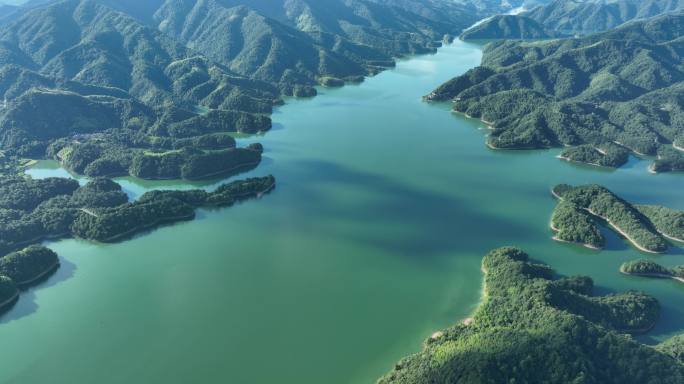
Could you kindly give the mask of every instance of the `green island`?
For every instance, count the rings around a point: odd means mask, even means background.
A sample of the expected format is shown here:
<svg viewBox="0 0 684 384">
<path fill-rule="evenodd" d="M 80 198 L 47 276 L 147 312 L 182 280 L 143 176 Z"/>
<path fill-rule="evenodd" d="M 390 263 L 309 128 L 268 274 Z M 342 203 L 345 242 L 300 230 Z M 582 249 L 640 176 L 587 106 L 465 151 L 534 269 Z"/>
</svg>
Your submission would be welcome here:
<svg viewBox="0 0 684 384">
<path fill-rule="evenodd" d="M 509 27 L 517 25 L 525 26 L 533 32 L 539 34 L 539 38 L 557 37 L 570 35 L 577 36 L 600 32 L 612 29 L 634 20 L 650 18 L 666 13 L 678 12 L 684 9 L 684 2 L 677 0 L 672 1 L 650 0 L 622 0 L 600 1 L 555 0 L 534 2 L 521 12 L 516 14 L 497 15 L 473 28 L 478 35 L 482 34 L 492 39 L 521 39 L 520 34 L 510 32 L 515 29 Z M 507 20 L 502 26 L 501 20 Z"/>
<path fill-rule="evenodd" d="M 684 212 L 675 210 L 665 207 L 653 205 L 634 205 L 638 210 L 652 222 L 654 226 L 662 235 L 671 240 L 679 242 L 684 242 Z"/>
<path fill-rule="evenodd" d="M 672 239 L 682 231 L 682 212 L 675 211 L 667 208 L 656 206 L 635 206 L 622 199 L 603 186 L 598 185 L 572 186 L 564 184 L 559 184 L 552 189 L 553 196 L 559 199 L 559 203 L 554 212 L 551 221 L 551 227 L 558 232 L 556 239 L 584 244 L 593 248 L 600 248 L 605 244 L 605 240 L 598 227 L 599 220 L 607 223 L 612 228 L 625 238 L 639 250 L 650 253 L 664 253 L 670 248 L 666 238 Z"/>
<path fill-rule="evenodd" d="M 44 246 L 32 245 L 20 251 L 11 253 L 0 258 L 0 274 L 11 279 L 17 286 L 27 286 L 45 277 L 59 267 L 59 260 L 57 254 Z"/>
<path fill-rule="evenodd" d="M 684 153 L 674 147 L 683 134 L 682 113 L 679 101 L 684 91 L 684 68 L 681 64 L 684 50 L 678 42 L 684 34 L 684 14 L 674 13 L 629 23 L 609 31 L 580 38 L 525 42 L 505 40 L 489 43 L 485 47 L 481 66 L 443 84 L 425 98 L 431 101 L 453 101 L 453 110 L 484 121 L 492 129 L 486 144 L 494 149 L 527 149 L 566 147 L 560 158 L 597 165 L 615 167 L 626 163 L 627 153 L 657 157 L 650 168 L 652 172 L 684 171 Z"/>
<path fill-rule="evenodd" d="M 657 278 L 666 278 L 673 279 L 682 283 L 684 283 L 684 266 L 678 266 L 670 268 L 661 265 L 655 262 L 648 260 L 637 260 L 628 262 L 622 264 L 620 268 L 620 272 L 629 275 Z"/>
<path fill-rule="evenodd" d="M 657 321 L 660 309 L 659 303 L 653 298 L 638 292 L 600 296 L 592 296 L 593 282 L 588 278 L 555 278 L 548 266 L 533 263 L 525 252 L 515 248 L 501 248 L 492 251 L 483 258 L 484 286 L 482 302 L 470 319 L 433 335 L 425 343 L 423 351 L 403 359 L 396 364 L 393 370 L 380 379 L 378 383 L 425 383 L 482 382 L 501 383 L 508 382 L 599 383 L 636 383 L 640 382 L 679 383 L 684 380 L 684 364 L 676 359 L 681 348 L 681 339 L 668 341 L 654 348 L 640 343 L 622 333 L 647 332 Z"/>
</svg>

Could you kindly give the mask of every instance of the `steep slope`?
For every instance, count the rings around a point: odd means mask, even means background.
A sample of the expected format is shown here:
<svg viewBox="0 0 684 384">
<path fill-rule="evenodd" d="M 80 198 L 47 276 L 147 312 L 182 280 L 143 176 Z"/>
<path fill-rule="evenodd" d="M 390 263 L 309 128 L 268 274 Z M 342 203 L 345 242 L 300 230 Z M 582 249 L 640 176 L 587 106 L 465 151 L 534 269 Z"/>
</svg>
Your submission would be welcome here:
<svg viewBox="0 0 684 384">
<path fill-rule="evenodd" d="M 15 21 L 0 29 L 0 91 L 5 101 L 0 118 L 0 147 L 10 153 L 34 156 L 52 155 L 69 164 L 68 156 L 80 152 L 74 150 L 85 145 L 88 149 L 88 156 L 78 161 L 81 166 L 71 169 L 82 173 L 90 163 L 97 163 L 96 175 L 116 175 L 129 173 L 133 160 L 148 152 L 163 153 L 193 144 L 192 138 L 224 132 L 255 132 L 269 129 L 271 123 L 267 116 L 278 97 L 277 89 L 269 84 L 244 78 L 173 41 L 156 30 L 146 27 L 131 17 L 89 0 L 67 0 L 28 11 Z M 212 154 L 204 152 L 201 147 L 175 156 L 181 165 Z M 254 151 L 224 147 L 215 148 L 249 156 L 252 165 Z M 235 161 L 222 157 L 225 170 L 237 168 Z M 181 176 L 179 172 L 163 173 L 165 178 Z"/>
<path fill-rule="evenodd" d="M 680 37 L 684 34 L 684 14 L 674 14 L 628 24 L 612 31 L 583 38 L 529 43 L 511 41 L 492 43 L 485 48 L 482 66 L 444 84 L 426 98 L 430 100 L 454 100 L 454 109 L 486 121 L 494 128 L 486 142 L 493 148 L 527 149 L 589 144 L 598 149 L 605 148 L 607 143 L 615 143 L 635 153 L 659 156 L 651 170 L 664 171 L 684 169 L 681 153 L 673 148 L 673 144 L 684 134 L 684 118 L 681 107 L 684 94 L 684 46 Z"/>
<path fill-rule="evenodd" d="M 531 39 L 545 39 L 562 36 L 561 34 L 545 27 L 536 21 L 528 17 L 513 15 L 497 15 L 486 20 L 465 31 L 461 34 L 460 38 L 464 40 L 489 39 L 516 39 L 520 40 Z"/>
<path fill-rule="evenodd" d="M 524 14 L 553 30 L 569 34 L 584 34 L 612 29 L 622 24 L 632 20 L 649 18 L 665 13 L 684 9 L 684 1 L 676 0 L 615 0 L 611 1 L 599 0 L 556 0 L 546 5 L 538 7 Z"/>
<path fill-rule="evenodd" d="M 389 1 L 385 0 L 325 0 L 321 1 L 301 0 L 200 0 L 165 0 L 153 14 L 140 17 L 154 19 L 153 25 L 168 35 L 218 62 L 224 63 L 234 71 L 245 76 L 278 84 L 285 93 L 307 95 L 315 93 L 310 87 L 317 84 L 341 84 L 341 80 L 359 81 L 364 76 L 394 65 L 393 57 L 417 53 L 431 52 L 440 44 L 445 35 L 454 36 L 479 17 L 471 8 L 443 0 L 421 2 L 414 0 Z M 109 1 L 114 6 L 128 13 L 140 12 L 139 7 Z"/>
</svg>

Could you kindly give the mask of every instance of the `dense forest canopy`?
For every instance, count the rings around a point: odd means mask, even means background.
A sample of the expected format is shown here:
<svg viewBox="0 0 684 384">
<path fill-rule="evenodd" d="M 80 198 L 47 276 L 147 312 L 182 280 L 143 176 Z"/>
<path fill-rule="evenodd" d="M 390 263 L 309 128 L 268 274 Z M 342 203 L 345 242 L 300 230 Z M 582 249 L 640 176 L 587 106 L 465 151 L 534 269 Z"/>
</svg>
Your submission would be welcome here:
<svg viewBox="0 0 684 384">
<path fill-rule="evenodd" d="M 597 185 L 587 185 L 575 187 L 561 183 L 553 188 L 553 193 L 560 201 L 553 214 L 551 221 L 552 228 L 558 232 L 555 239 L 583 244 L 596 248 L 602 248 L 606 241 L 598 228 L 601 222 L 606 222 L 639 249 L 647 252 L 660 253 L 666 252 L 670 245 L 666 239 L 680 240 L 684 231 L 684 212 L 660 206 L 648 205 L 635 205 L 621 198 L 603 186 Z"/>
<path fill-rule="evenodd" d="M 657 321 L 660 307 L 656 300 L 642 293 L 634 292 L 604 296 L 592 296 L 593 282 L 588 278 L 556 278 L 548 266 L 534 263 L 524 251 L 513 248 L 502 248 L 490 252 L 484 259 L 482 265 L 485 282 L 483 301 L 473 316 L 472 322 L 462 323 L 436 334 L 427 340 L 423 351 L 398 362 L 393 370 L 380 379 L 380 383 L 461 383 L 480 382 L 503 383 L 519 382 L 582 383 L 679 383 L 684 381 L 684 366 L 681 362 L 681 339 L 672 339 L 655 348 L 642 344 L 621 333 L 647 331 Z"/>
<path fill-rule="evenodd" d="M 568 159 L 606 166 L 619 166 L 625 162 L 625 151 L 657 157 L 650 169 L 655 172 L 684 170 L 684 152 L 677 149 L 676 143 L 684 134 L 682 99 L 684 87 L 684 49 L 680 43 L 684 30 L 684 14 L 678 13 L 627 24 L 614 30 L 577 39 L 564 39 L 536 42 L 499 41 L 485 46 L 482 65 L 446 83 L 426 97 L 430 100 L 453 100 L 455 110 L 486 121 L 494 128 L 487 141 L 492 148 L 518 149 L 584 146 L 567 150 L 564 155 Z"/>
</svg>

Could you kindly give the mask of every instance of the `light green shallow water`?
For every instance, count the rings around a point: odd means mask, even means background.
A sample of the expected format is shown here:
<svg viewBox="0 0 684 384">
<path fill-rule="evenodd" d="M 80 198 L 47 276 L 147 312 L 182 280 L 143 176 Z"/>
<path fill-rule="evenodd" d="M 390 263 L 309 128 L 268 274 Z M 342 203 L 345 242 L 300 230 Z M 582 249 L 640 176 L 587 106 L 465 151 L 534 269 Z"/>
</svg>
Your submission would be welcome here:
<svg viewBox="0 0 684 384">
<path fill-rule="evenodd" d="M 642 255 L 611 234 L 608 250 L 600 253 L 552 241 L 548 223 L 554 203 L 548 191 L 555 184 L 600 182 L 634 202 L 659 203 L 683 210 L 684 175 L 648 175 L 647 162 L 634 159 L 626 168 L 613 172 L 575 166 L 555 160 L 556 151 L 495 152 L 485 148 L 481 123 L 448 113 L 448 106 L 424 104 L 419 98 L 442 82 L 480 63 L 479 47 L 458 42 L 435 55 L 414 58 L 359 85 L 324 91 L 311 100 L 292 100 L 276 112 L 274 131 L 242 142 L 261 141 L 266 149 L 264 164 L 248 175 L 275 174 L 279 187 L 265 198 L 223 210 L 201 210 L 196 221 L 166 227 L 116 245 L 97 245 L 70 239 L 49 244 L 62 257 L 62 268 L 47 283 L 24 294 L 13 310 L 0 319 L 0 382 L 5 383 L 341 383 L 369 383 L 388 370 L 399 357 L 418 351 L 428 335 L 467 316 L 477 304 L 481 286 L 480 259 L 490 248 L 516 244 L 566 274 L 590 274 L 604 291 L 642 288 L 664 303 L 664 316 L 648 341 L 665 337 L 684 329 L 683 285 L 621 276 L 617 266 Z M 119 180 L 133 197 L 152 187 L 190 187 L 169 182 Z M 64 173 L 45 164 L 29 172 L 38 177 Z M 676 253 L 658 258 L 667 265 L 684 264 L 682 252 Z"/>
</svg>

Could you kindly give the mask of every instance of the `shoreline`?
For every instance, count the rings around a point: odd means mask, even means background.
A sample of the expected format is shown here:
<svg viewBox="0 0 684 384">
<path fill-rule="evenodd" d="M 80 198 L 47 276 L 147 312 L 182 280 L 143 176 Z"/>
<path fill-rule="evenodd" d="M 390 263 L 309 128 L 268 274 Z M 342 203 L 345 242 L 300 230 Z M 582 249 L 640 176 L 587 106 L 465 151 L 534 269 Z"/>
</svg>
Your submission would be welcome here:
<svg viewBox="0 0 684 384">
<path fill-rule="evenodd" d="M 633 273 L 625 272 L 621 267 L 620 269 L 620 273 L 621 273 L 628 276 L 645 277 L 649 278 L 668 279 L 677 281 L 681 283 L 684 283 L 684 278 L 672 275 L 653 273 Z"/>
<path fill-rule="evenodd" d="M 187 221 L 192 220 L 196 214 L 194 210 L 192 215 L 179 216 L 168 218 L 161 219 L 149 224 L 133 228 L 125 232 L 111 237 L 104 240 L 100 240 L 90 239 L 84 238 L 84 240 L 107 244 L 117 242 L 117 241 L 140 232 L 147 230 L 166 223 L 170 223 L 180 221 Z"/>
<path fill-rule="evenodd" d="M 600 251 L 604 248 L 600 248 L 587 243 L 583 243 L 577 242 L 561 239 L 556 236 L 553 236 L 552 239 L 559 242 L 570 244 L 580 245 L 590 249 Z M 555 226 L 554 227 L 553 222 L 549 222 L 549 227 L 554 231 L 558 233 L 562 231 Z"/>
<path fill-rule="evenodd" d="M 595 163 L 586 162 L 570 159 L 570 158 L 559 155 L 557 155 L 556 158 L 570 163 L 582 165 L 586 165 L 595 167 L 609 170 L 616 169 L 615 167 L 608 166 Z"/>
<path fill-rule="evenodd" d="M 639 250 L 647 253 L 656 254 L 662 254 L 667 253 L 664 251 L 660 252 L 656 251 L 648 250 L 638 243 L 627 234 L 619 227 L 614 224 L 611 220 L 596 213 L 588 208 L 581 208 L 594 216 L 598 217 L 602 219 L 608 223 L 612 228 L 624 237 L 635 247 Z M 561 201 L 564 199 L 557 194 L 551 189 L 552 195 Z M 656 233 L 660 234 L 659 232 Z"/>
<path fill-rule="evenodd" d="M 604 220 L 615 230 L 623 236 L 639 250 L 647 253 L 656 254 L 663 254 L 667 252 L 661 251 L 655 251 L 649 250 L 640 245 L 625 232 L 611 221 L 611 220 L 596 213 L 588 208 L 582 208 L 591 214 Z"/>
</svg>

